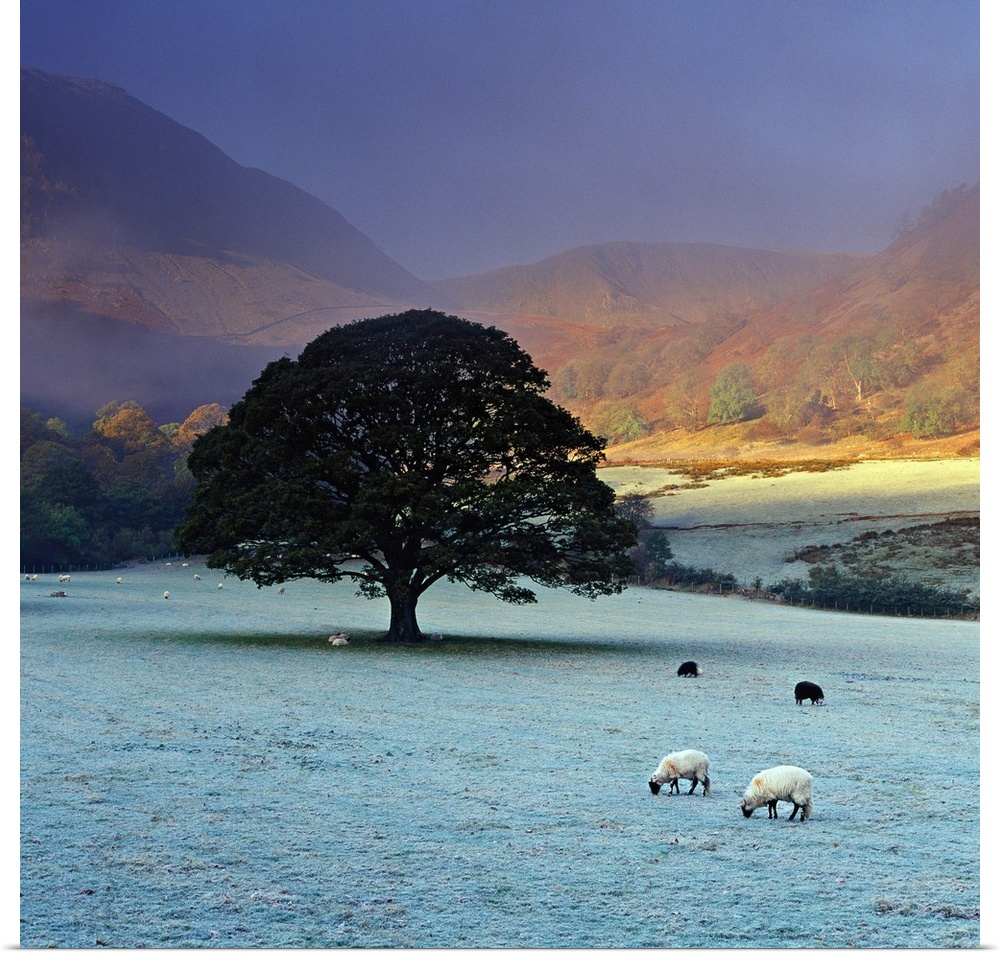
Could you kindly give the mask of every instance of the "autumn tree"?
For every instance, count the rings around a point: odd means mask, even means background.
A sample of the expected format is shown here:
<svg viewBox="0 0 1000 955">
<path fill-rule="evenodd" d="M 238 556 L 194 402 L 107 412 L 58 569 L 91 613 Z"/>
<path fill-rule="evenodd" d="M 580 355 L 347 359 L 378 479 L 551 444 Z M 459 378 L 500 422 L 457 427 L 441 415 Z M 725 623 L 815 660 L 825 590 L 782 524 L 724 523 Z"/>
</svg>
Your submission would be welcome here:
<svg viewBox="0 0 1000 955">
<path fill-rule="evenodd" d="M 677 426 L 690 431 L 702 427 L 705 423 L 708 411 L 709 401 L 705 383 L 696 372 L 680 374 L 673 382 L 668 392 L 664 410 L 669 419 Z"/>
<path fill-rule="evenodd" d="M 189 414 L 185 421 L 181 423 L 174 438 L 176 444 L 186 449 L 190 449 L 197 437 L 217 426 L 225 424 L 228 416 L 226 408 L 218 403 L 211 403 L 201 405 Z"/>
<path fill-rule="evenodd" d="M 548 378 L 506 333 L 426 309 L 359 321 L 329 330 L 307 345 L 298 358 L 273 361 L 230 412 L 228 424 L 214 428 L 197 439 L 187 462 L 198 483 L 193 504 L 177 535 L 183 550 L 207 554 L 207 563 L 262 586 L 305 577 L 328 581 L 354 579 L 365 597 L 388 597 L 390 608 L 389 641 L 421 640 L 416 614 L 418 598 L 440 579 L 459 581 L 514 604 L 535 601 L 525 579 L 592 597 L 621 591 L 631 570 L 627 549 L 635 542 L 635 525 L 614 513 L 614 491 L 596 476 L 604 443 L 544 395 Z"/>
<path fill-rule="evenodd" d="M 607 395 L 612 398 L 625 398 L 639 393 L 648 385 L 650 378 L 649 370 L 639 362 L 621 361 L 614 365 L 608 376 L 604 390 Z"/>
</svg>

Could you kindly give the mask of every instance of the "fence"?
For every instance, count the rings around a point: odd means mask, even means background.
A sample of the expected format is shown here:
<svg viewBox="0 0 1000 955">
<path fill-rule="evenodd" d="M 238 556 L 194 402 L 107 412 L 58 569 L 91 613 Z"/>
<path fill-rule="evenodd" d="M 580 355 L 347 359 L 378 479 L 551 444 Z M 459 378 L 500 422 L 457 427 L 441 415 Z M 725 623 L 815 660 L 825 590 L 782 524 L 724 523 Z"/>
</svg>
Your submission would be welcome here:
<svg viewBox="0 0 1000 955">
<path fill-rule="evenodd" d="M 21 574 L 26 577 L 75 573 L 109 571 L 144 563 L 153 563 L 183 559 L 183 555 L 176 554 L 152 557 L 147 560 L 134 560 L 125 563 L 121 562 L 48 565 L 21 565 Z"/>
</svg>

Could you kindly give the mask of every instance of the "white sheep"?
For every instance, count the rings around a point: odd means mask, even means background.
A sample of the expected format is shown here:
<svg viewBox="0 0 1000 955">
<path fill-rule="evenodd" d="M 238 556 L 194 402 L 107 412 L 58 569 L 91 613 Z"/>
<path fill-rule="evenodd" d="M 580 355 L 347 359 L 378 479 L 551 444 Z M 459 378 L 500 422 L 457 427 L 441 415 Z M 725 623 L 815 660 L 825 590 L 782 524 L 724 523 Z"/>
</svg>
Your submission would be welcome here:
<svg viewBox="0 0 1000 955">
<path fill-rule="evenodd" d="M 120 585 L 121 584 L 123 583 L 123 577 L 120 576 L 116 578 L 116 584 Z"/>
<path fill-rule="evenodd" d="M 69 582 L 71 578 L 67 573 L 63 575 L 59 575 L 58 582 L 62 583 Z"/>
<path fill-rule="evenodd" d="M 333 646 L 347 646 L 350 641 L 349 637 L 343 632 L 334 634 L 328 637 L 328 642 Z"/>
<path fill-rule="evenodd" d="M 804 821 L 811 816 L 813 807 L 813 777 L 805 770 L 797 766 L 781 765 L 761 772 L 754 776 L 747 788 L 741 803 L 741 808 L 745 818 L 750 818 L 754 810 L 765 804 L 768 806 L 768 818 L 777 818 L 777 801 L 791 802 L 794 808 L 788 820 L 793 820 L 798 811 L 800 815 L 800 821 Z"/>
<path fill-rule="evenodd" d="M 170 591 L 164 591 L 163 597 L 168 600 L 170 596 Z"/>
<path fill-rule="evenodd" d="M 194 580 L 199 581 L 202 579 L 200 575 L 196 573 L 192 576 Z"/>
<path fill-rule="evenodd" d="M 672 795 L 675 791 L 680 794 L 678 779 L 683 778 L 693 780 L 688 795 L 693 794 L 699 781 L 703 786 L 703 796 L 711 794 L 711 784 L 709 776 L 709 760 L 705 753 L 697 750 L 688 749 L 668 754 L 662 759 L 656 771 L 649 781 L 650 790 L 654 795 L 658 794 L 663 783 L 669 782 L 668 795 Z"/>
</svg>

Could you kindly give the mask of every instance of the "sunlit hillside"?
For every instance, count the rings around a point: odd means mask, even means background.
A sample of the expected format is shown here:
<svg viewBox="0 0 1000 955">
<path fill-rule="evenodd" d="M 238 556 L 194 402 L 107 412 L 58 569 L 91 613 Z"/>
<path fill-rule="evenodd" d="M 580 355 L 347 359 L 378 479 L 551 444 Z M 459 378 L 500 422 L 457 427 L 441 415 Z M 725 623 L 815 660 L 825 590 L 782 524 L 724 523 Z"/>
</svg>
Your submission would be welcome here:
<svg viewBox="0 0 1000 955">
<path fill-rule="evenodd" d="M 270 356 L 297 351 L 333 324 L 430 305 L 507 331 L 550 375 L 553 397 L 608 440 L 616 457 L 870 455 L 892 456 L 901 445 L 923 455 L 930 441 L 953 440 L 955 454 L 977 453 L 979 422 L 979 186 L 959 186 L 940 195 L 900 228 L 897 240 L 877 256 L 749 249 L 707 244 L 616 242 L 580 247 L 532 264 L 446 281 L 422 282 L 388 257 L 339 213 L 291 184 L 240 165 L 199 135 L 108 84 L 22 70 L 21 339 L 22 403 L 45 415 L 85 423 L 107 401 L 137 400 L 162 420 L 180 420 L 200 403 L 237 401 Z"/>
<path fill-rule="evenodd" d="M 638 335 L 623 328 L 615 341 L 600 342 L 552 370 L 556 396 L 614 444 L 630 446 L 618 452 L 640 458 L 735 453 L 754 443 L 765 457 L 824 449 L 835 453 L 892 455 L 895 447 L 947 438 L 961 454 L 979 447 L 979 187 L 961 187 L 940 196 L 920 214 L 919 221 L 884 252 L 849 273 L 773 307 L 741 317 L 721 316 L 692 330 L 671 328 Z"/>
</svg>

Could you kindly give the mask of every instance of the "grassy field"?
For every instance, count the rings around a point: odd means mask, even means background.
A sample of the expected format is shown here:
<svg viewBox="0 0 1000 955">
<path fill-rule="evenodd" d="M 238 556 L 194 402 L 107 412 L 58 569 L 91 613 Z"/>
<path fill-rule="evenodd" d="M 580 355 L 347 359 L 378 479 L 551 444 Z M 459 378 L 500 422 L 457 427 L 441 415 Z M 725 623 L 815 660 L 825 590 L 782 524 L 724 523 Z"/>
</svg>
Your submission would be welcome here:
<svg viewBox="0 0 1000 955">
<path fill-rule="evenodd" d="M 203 568 L 157 564 L 115 573 L 72 574 L 63 598 L 51 598 L 54 580 L 21 583 L 20 932 L 7 943 L 31 947 L 665 947 L 718 948 L 976 947 L 980 944 L 979 753 L 979 624 L 874 618 L 642 589 L 593 601 L 544 590 L 535 606 L 511 607 L 453 584 L 433 587 L 419 608 L 422 626 L 444 638 L 414 649 L 378 643 L 388 607 L 355 597 L 351 588 L 304 581 L 262 590 Z M 754 772 L 779 763 L 801 764 L 815 776 L 816 812 L 806 824 L 768 819 L 765 811 L 743 820 L 738 801 Z M 645 783 L 666 751 L 701 748 L 712 758 L 713 796 L 653 797 Z M 826 706 L 795 706 L 791 688 L 803 677 L 824 686 Z M 675 668 L 686 658 L 700 662 L 702 677 L 679 680 Z M 325 636 L 343 628 L 353 635 L 350 647 L 332 648 Z"/>
<path fill-rule="evenodd" d="M 980 852 L 980 623 L 874 617 L 639 588 L 595 601 L 541 589 L 537 605 L 512 607 L 458 585 L 438 584 L 420 602 L 419 623 L 444 638 L 418 647 L 392 647 L 377 640 L 388 621 L 388 605 L 357 598 L 352 586 L 300 581 L 262 590 L 190 561 L 20 582 L 20 709 L 19 926 L 4 941 L 25 947 L 376 948 L 974 948 L 996 939 L 981 899 Z M 849 537 L 858 526 L 909 525 L 978 509 L 978 461 L 963 468 L 860 469 L 756 478 L 741 476 L 665 492 L 653 500 L 679 560 L 723 567 L 748 577 L 790 545 Z M 800 764 L 815 776 L 815 812 L 809 821 L 740 814 L 739 797 L 756 771 L 782 763 Z M 663 754 L 689 746 L 711 758 L 712 796 L 652 796 L 646 783 Z M 625 489 L 651 489 L 691 478 L 617 469 L 604 474 Z M 795 706 L 791 688 L 802 678 L 824 687 L 826 706 Z M 678 679 L 675 669 L 688 658 L 701 664 L 699 679 Z M 352 635 L 349 647 L 332 648 L 326 636 L 343 629 Z"/>
<path fill-rule="evenodd" d="M 600 474 L 617 492 L 649 494 L 654 507 L 654 525 L 665 530 L 678 563 L 732 573 L 743 586 L 759 576 L 766 585 L 784 578 L 805 579 L 813 561 L 793 559 L 797 553 L 822 546 L 847 548 L 860 536 L 867 535 L 865 546 L 846 555 L 871 562 L 929 584 L 979 594 L 979 560 L 980 460 L 969 458 L 948 460 L 859 462 L 818 470 L 789 470 L 769 468 L 731 475 L 721 469 L 693 471 L 688 463 L 672 468 L 608 467 Z M 938 533 L 904 535 L 898 540 L 873 541 L 870 535 L 910 529 L 933 524 Z M 828 555 L 840 561 L 845 554 Z"/>
</svg>

